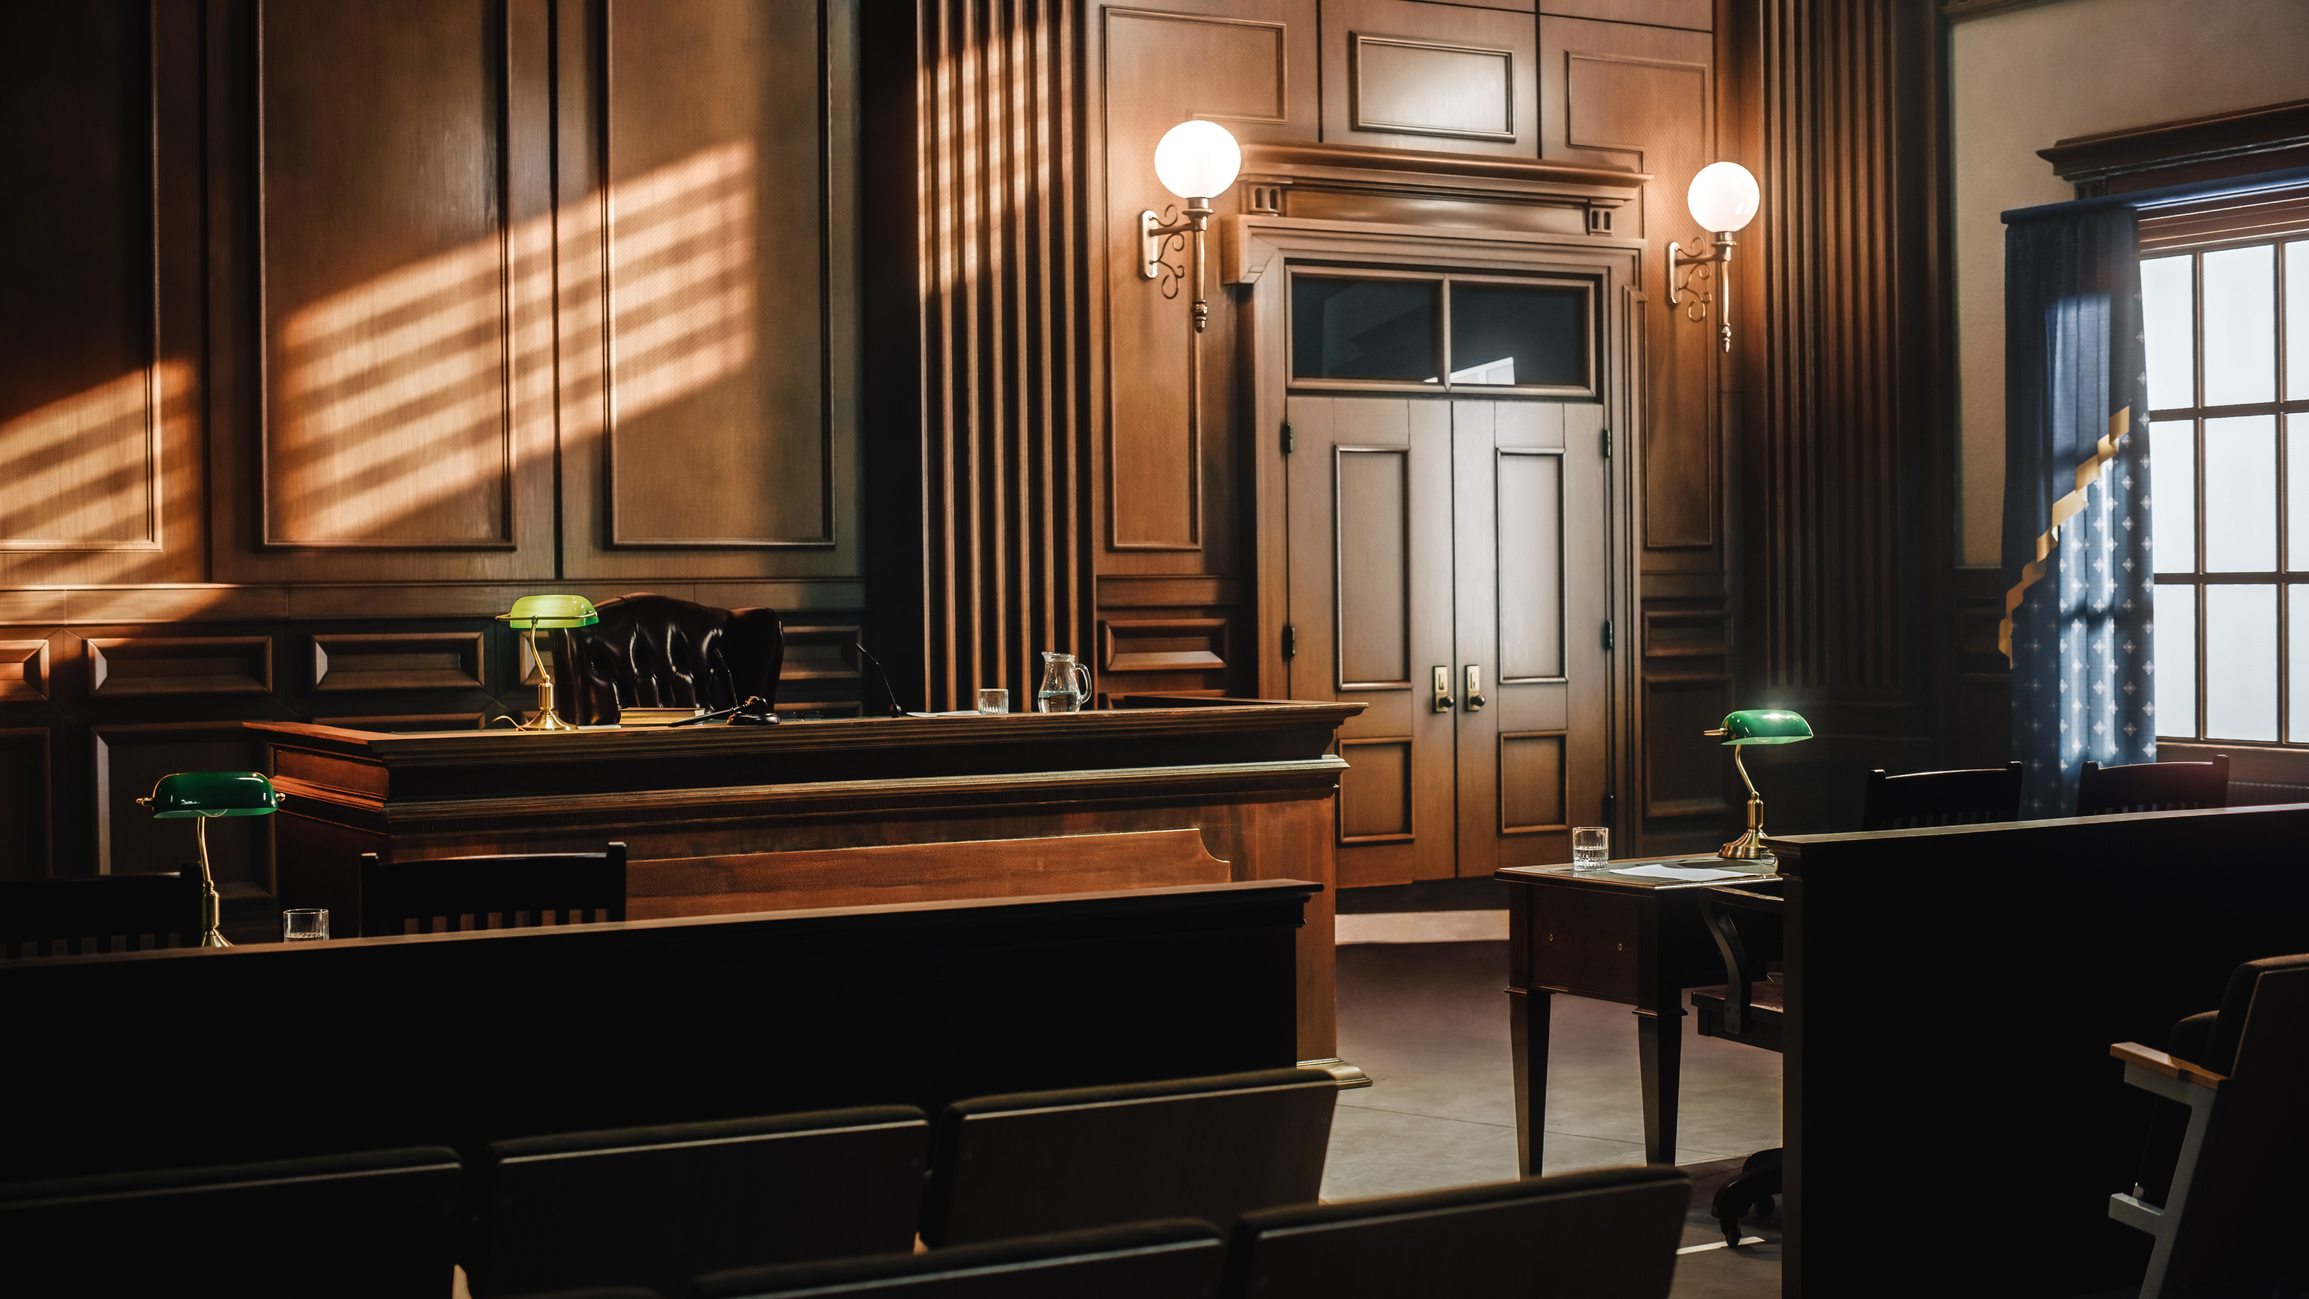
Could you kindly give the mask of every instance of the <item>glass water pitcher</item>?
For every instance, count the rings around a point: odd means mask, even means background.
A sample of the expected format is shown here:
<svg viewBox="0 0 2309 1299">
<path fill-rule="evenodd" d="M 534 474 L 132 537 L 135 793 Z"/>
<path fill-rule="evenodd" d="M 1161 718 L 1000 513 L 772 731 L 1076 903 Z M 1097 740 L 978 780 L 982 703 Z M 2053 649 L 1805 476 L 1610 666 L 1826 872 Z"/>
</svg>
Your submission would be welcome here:
<svg viewBox="0 0 2309 1299">
<path fill-rule="evenodd" d="M 1088 700 L 1090 692 L 1090 677 L 1087 669 L 1074 655 L 1046 650 L 1043 654 L 1045 671 L 1037 693 L 1037 710 L 1043 712 L 1079 712 Z"/>
</svg>

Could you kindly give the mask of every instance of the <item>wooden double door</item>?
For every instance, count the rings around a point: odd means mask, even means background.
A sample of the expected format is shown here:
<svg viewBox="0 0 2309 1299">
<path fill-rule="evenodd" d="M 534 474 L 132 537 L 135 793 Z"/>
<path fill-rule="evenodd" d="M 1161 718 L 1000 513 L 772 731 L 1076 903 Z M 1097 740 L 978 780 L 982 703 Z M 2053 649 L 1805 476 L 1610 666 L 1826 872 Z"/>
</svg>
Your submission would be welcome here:
<svg viewBox="0 0 2309 1299">
<path fill-rule="evenodd" d="M 1291 697 L 1362 701 L 1368 708 L 1340 729 L 1340 754 L 1348 763 L 1338 803 L 1338 881 L 1347 887 L 1488 874 L 1497 868 L 1568 860 L 1570 827 L 1606 824 L 1610 588 L 1604 405 L 1593 402 L 1292 394 L 1286 401 L 1293 448 L 1286 459 Z"/>
</svg>

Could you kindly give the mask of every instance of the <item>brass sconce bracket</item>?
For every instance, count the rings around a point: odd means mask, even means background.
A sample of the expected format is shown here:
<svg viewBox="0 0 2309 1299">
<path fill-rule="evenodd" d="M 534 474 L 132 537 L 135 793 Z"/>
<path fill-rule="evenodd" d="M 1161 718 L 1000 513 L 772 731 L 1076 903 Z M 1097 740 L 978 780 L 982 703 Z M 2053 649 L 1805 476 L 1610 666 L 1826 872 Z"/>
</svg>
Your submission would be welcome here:
<svg viewBox="0 0 2309 1299">
<path fill-rule="evenodd" d="M 1728 354 L 1731 345 L 1729 264 L 1735 241 L 1733 233 L 1726 231 L 1713 235 L 1713 251 L 1705 255 L 1687 251 L 1681 243 L 1670 243 L 1668 251 L 1670 287 L 1668 297 L 1670 304 L 1684 305 L 1688 319 L 1697 322 L 1705 320 L 1708 306 L 1714 304 L 1719 316 L 1721 349 Z M 1715 280 L 1718 289 L 1713 293 L 1694 287 L 1694 280 L 1702 275 Z M 1720 272 L 1712 269 L 1719 265 L 1725 268 Z"/>
<path fill-rule="evenodd" d="M 1164 298 L 1176 298 L 1189 273 L 1185 261 L 1191 253 L 1194 294 L 1192 302 L 1194 328 L 1199 334 L 1207 327 L 1208 309 L 1204 294 L 1204 234 L 1213 211 L 1207 198 L 1188 199 L 1182 220 L 1170 221 L 1177 208 L 1166 208 L 1162 218 L 1150 210 L 1142 211 L 1140 218 L 1142 279 L 1160 280 Z M 1182 262 L 1176 265 L 1166 259 L 1174 247 Z"/>
</svg>

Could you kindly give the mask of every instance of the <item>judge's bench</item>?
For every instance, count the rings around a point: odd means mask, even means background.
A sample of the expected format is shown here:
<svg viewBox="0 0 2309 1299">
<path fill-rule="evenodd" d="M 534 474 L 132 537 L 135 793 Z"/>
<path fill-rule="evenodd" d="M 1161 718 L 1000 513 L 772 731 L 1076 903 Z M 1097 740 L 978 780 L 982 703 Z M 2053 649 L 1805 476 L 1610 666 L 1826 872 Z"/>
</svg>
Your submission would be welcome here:
<svg viewBox="0 0 2309 1299">
<path fill-rule="evenodd" d="M 1112 710 L 1067 714 L 950 715 L 793 721 L 771 726 L 634 727 L 554 732 L 382 733 L 294 723 L 249 723 L 271 749 L 275 786 L 289 797 L 273 820 L 280 905 L 329 908 L 337 932 L 358 933 L 360 857 L 369 852 L 391 861 L 515 852 L 598 851 L 610 840 L 627 844 L 629 920 L 1142 889 L 1290 878 L 1318 883 L 1298 939 L 1297 1057 L 1310 1062 L 1337 1059 L 1333 971 L 1334 796 L 1344 763 L 1330 752 L 1335 728 L 1362 706 L 1139 696 Z"/>
</svg>

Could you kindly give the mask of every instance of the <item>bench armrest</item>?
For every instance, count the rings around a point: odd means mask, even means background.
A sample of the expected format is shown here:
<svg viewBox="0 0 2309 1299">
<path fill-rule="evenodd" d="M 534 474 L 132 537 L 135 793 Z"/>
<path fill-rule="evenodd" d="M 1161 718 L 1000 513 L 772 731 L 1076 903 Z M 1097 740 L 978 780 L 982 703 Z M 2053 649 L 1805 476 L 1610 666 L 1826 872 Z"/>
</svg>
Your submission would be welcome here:
<svg viewBox="0 0 2309 1299">
<path fill-rule="evenodd" d="M 2226 1077 L 2166 1053 L 2137 1043 L 2114 1043 L 2110 1048 L 2111 1056 L 2129 1065 L 2134 1065 L 2163 1076 L 2210 1090 L 2217 1090 Z"/>
</svg>

